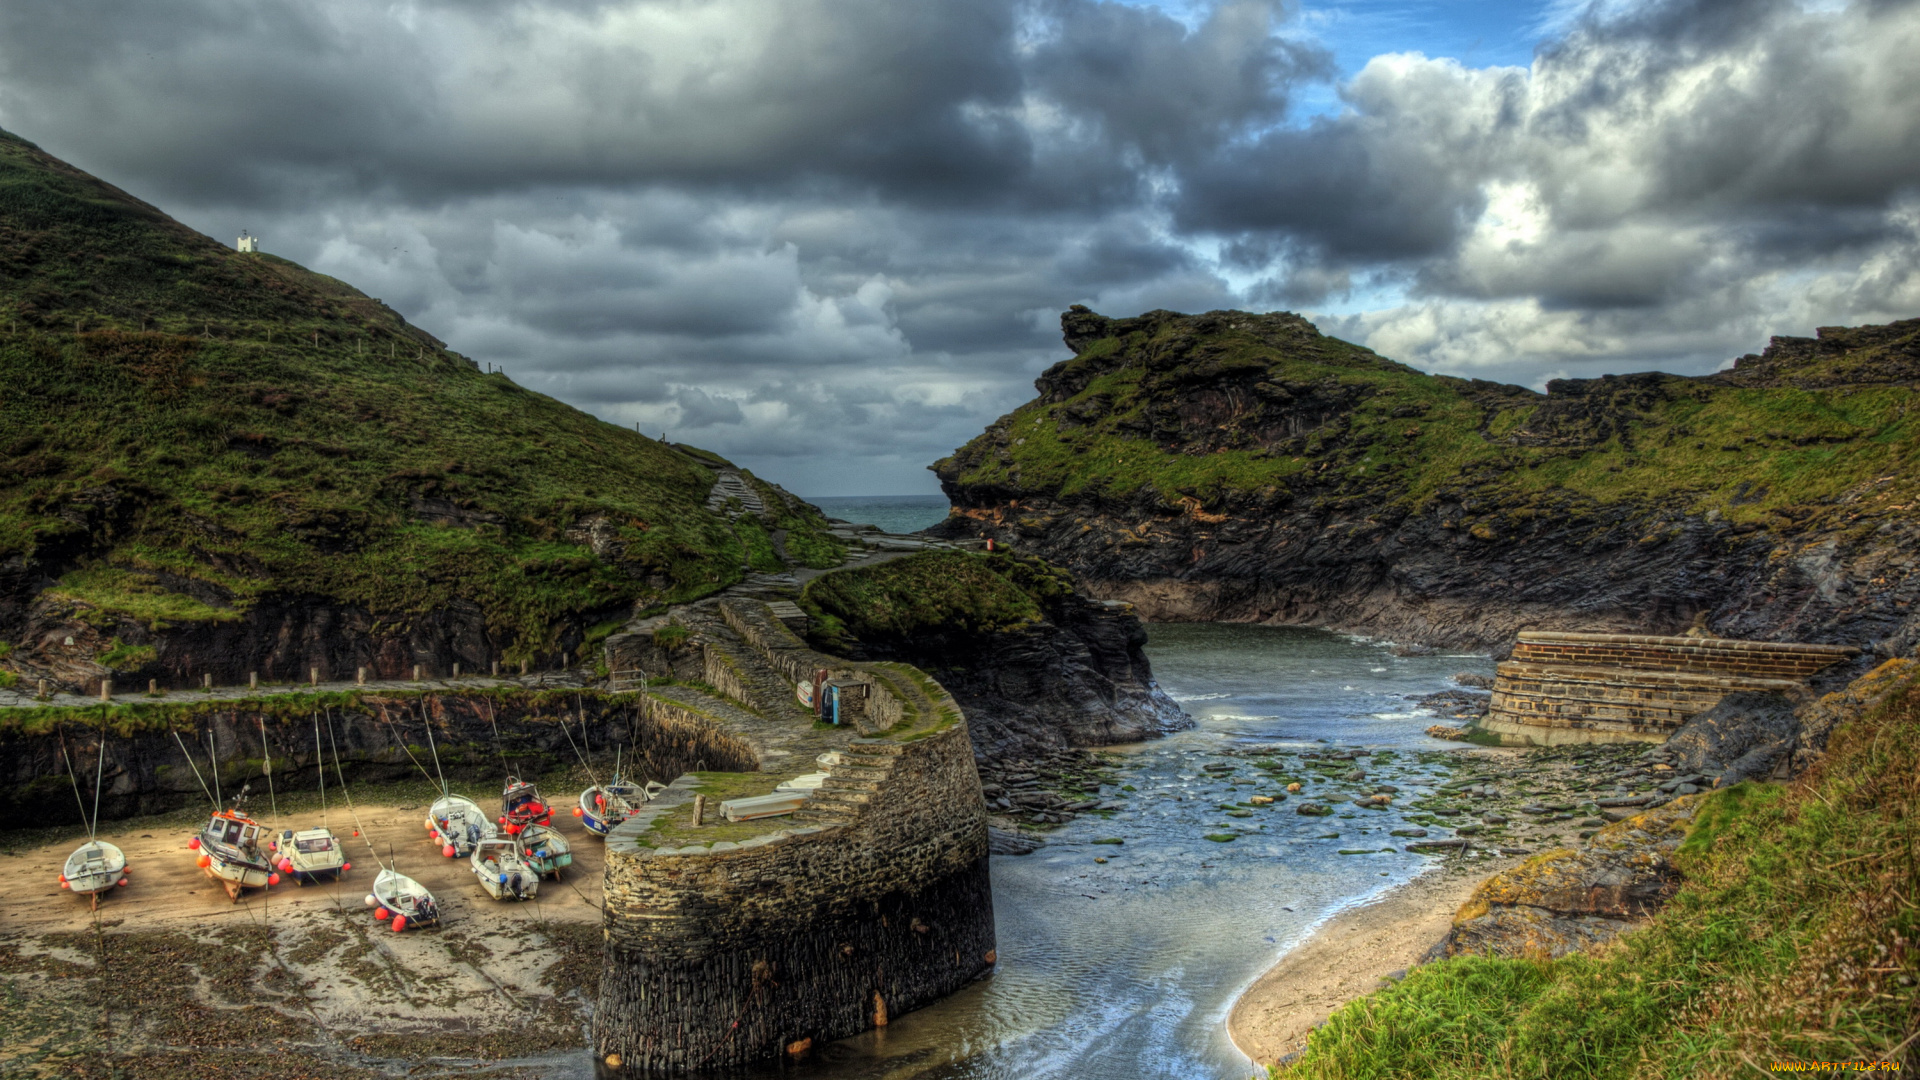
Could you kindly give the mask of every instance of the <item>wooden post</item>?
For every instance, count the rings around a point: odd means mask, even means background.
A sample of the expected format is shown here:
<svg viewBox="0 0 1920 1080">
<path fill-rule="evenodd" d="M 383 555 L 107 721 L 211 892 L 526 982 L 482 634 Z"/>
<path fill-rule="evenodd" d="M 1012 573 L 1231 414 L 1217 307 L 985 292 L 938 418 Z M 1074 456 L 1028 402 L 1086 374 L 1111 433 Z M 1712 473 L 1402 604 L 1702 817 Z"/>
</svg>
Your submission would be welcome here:
<svg viewBox="0 0 1920 1080">
<path fill-rule="evenodd" d="M 692 827 L 699 827 L 703 825 L 703 821 L 705 805 L 705 794 L 696 794 L 693 801 L 693 808 Z"/>
<path fill-rule="evenodd" d="M 452 665 L 452 678 L 456 680 L 460 678 L 461 672 L 461 665 L 457 662 Z"/>
<path fill-rule="evenodd" d="M 210 673 L 203 674 L 203 689 L 212 689 L 212 677 Z"/>
<path fill-rule="evenodd" d="M 317 687 L 319 679 L 319 669 L 316 667 L 310 667 L 310 685 Z"/>
<path fill-rule="evenodd" d="M 49 681 L 43 678 L 39 680 L 39 697 L 46 698 L 50 696 L 49 689 Z"/>
<path fill-rule="evenodd" d="M 107 702 L 111 700 L 112 685 L 110 680 L 102 679 L 100 686 L 100 701 Z"/>
<path fill-rule="evenodd" d="M 155 679 L 150 679 L 148 693 L 151 695 L 158 693 L 157 680 Z"/>
<path fill-rule="evenodd" d="M 528 661 L 524 659 L 520 663 L 520 676 L 525 677 L 528 673 Z"/>
<path fill-rule="evenodd" d="M 498 679 L 500 666 L 499 661 L 496 659 L 492 661 L 491 670 L 492 677 Z"/>
<path fill-rule="evenodd" d="M 366 682 L 367 672 L 365 666 L 361 666 L 356 669 L 356 681 L 358 685 L 364 686 Z"/>
<path fill-rule="evenodd" d="M 422 680 L 422 666 L 417 664 L 413 666 L 413 681 L 417 682 Z"/>
<path fill-rule="evenodd" d="M 258 688 L 258 672 L 249 672 L 249 689 L 254 690 Z"/>
</svg>

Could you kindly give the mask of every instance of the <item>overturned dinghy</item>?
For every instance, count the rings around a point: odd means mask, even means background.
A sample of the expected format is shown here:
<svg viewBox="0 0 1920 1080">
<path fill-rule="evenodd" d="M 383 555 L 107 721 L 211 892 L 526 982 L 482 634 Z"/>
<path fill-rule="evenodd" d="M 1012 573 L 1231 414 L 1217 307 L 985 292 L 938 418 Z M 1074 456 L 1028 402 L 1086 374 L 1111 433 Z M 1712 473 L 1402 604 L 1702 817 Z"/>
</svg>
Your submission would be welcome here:
<svg viewBox="0 0 1920 1080">
<path fill-rule="evenodd" d="M 429 835 L 439 843 L 445 857 L 451 858 L 469 855 L 478 844 L 497 835 L 496 825 L 475 802 L 462 796 L 448 794 L 435 801 L 430 808 L 426 823 Z"/>
<path fill-rule="evenodd" d="M 591 833 L 604 837 L 667 786 L 654 780 L 642 786 L 616 776 L 606 784 L 597 784 L 583 791 L 574 813 Z"/>
<path fill-rule="evenodd" d="M 123 852 L 113 844 L 95 839 L 84 844 L 69 856 L 65 863 L 61 879 L 61 886 L 77 895 L 89 896 L 90 909 L 97 910 L 100 895 L 115 887 L 127 885 L 127 862 Z"/>
<path fill-rule="evenodd" d="M 538 876 L 558 879 L 560 870 L 572 864 L 573 858 L 569 840 L 556 829 L 548 825 L 528 825 L 516 838 L 522 858 Z"/>
<path fill-rule="evenodd" d="M 375 878 L 371 892 L 365 899 L 368 906 L 375 908 L 375 919 L 389 922 L 392 930 L 397 933 L 409 927 L 436 924 L 440 918 L 439 910 L 430 892 L 416 881 L 391 869 L 383 869 Z"/>
<path fill-rule="evenodd" d="M 538 892 L 539 876 L 522 857 L 513 839 L 495 837 L 481 840 L 475 847 L 469 860 L 473 871 L 483 887 L 494 899 L 531 900 Z"/>
</svg>

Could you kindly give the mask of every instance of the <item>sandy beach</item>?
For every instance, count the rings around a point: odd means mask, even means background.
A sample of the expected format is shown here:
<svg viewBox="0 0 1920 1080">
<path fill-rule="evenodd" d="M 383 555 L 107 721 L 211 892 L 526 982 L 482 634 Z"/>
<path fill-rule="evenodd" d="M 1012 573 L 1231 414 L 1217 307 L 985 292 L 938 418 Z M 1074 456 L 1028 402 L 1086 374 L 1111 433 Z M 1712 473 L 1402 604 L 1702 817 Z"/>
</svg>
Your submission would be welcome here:
<svg viewBox="0 0 1920 1080">
<path fill-rule="evenodd" d="M 130 862 L 129 885 L 104 896 L 97 915 L 57 883 L 62 862 L 77 840 L 6 852 L 15 885 L 0 903 L 0 999 L 20 1022 L 0 1047 L 0 1074 L 25 1077 L 95 1075 L 73 1069 L 140 1062 L 141 1077 L 306 1077 L 281 1056 L 260 1050 L 266 1040 L 294 1050 L 299 1067 L 338 1080 L 406 1074 L 425 1061 L 468 1066 L 476 1076 L 536 1075 L 509 1062 L 576 1052 L 584 1043 L 585 1010 L 598 979 L 602 844 L 569 815 L 553 819 L 572 845 L 576 860 L 559 881 L 542 883 L 536 902 L 495 902 L 476 884 L 467 859 L 447 859 L 425 838 L 423 802 L 359 806 L 363 837 L 353 837 L 353 820 L 336 806 L 328 821 L 352 856 L 353 870 L 340 882 L 246 891 L 236 903 L 200 870 L 186 843 L 195 827 L 152 819 L 109 823 L 100 836 L 123 848 Z M 442 925 L 395 934 L 363 902 L 377 869 L 374 851 L 432 890 L 444 913 Z M 283 818 L 294 829 L 318 823 L 317 812 Z"/>
<path fill-rule="evenodd" d="M 1368 904 L 1338 914 L 1253 983 L 1237 1001 L 1229 1017 L 1229 1034 L 1237 1046 L 1263 1068 L 1304 1047 L 1310 1032 L 1340 1006 L 1381 986 L 1384 976 L 1412 967 L 1448 930 L 1455 912 L 1482 880 L 1519 859 L 1482 862 L 1455 870 L 1438 868 Z"/>
</svg>

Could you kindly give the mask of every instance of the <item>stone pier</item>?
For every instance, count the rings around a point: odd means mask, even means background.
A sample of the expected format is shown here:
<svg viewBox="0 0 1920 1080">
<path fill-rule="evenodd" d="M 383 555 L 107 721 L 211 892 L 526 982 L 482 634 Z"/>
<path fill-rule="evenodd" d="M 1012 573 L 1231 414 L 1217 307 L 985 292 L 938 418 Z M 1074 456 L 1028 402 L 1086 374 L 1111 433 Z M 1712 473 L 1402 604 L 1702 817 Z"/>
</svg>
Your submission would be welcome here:
<svg viewBox="0 0 1920 1080">
<path fill-rule="evenodd" d="M 1489 715 L 1480 726 L 1514 745 L 1633 741 L 1662 742 L 1688 718 L 1717 704 L 1726 694 L 1738 691 L 1768 691 L 1795 694 L 1819 671 L 1857 655 L 1860 650 L 1843 646 L 1640 635 L 1522 632 L 1510 658 L 1498 665 Z"/>
<path fill-rule="evenodd" d="M 602 1078 L 648 1077 L 725 1070 L 807 1054 L 813 1047 L 888 1023 L 890 1018 L 935 1001 L 990 973 L 996 960 L 984 805 L 964 715 L 937 682 L 904 664 L 858 664 L 812 652 L 763 605 L 730 600 L 673 613 L 719 700 L 684 685 L 651 687 L 757 749 L 759 772 L 686 774 L 608 837 L 604 883 L 606 949 L 592 1029 L 597 1070 Z M 822 668 L 868 684 L 852 730 L 821 725 L 793 701 L 793 678 Z M 783 778 L 814 771 L 828 774 L 793 815 L 731 824 L 718 820 L 718 805 L 730 795 L 765 793 Z M 695 796 L 705 796 L 706 823 L 693 823 Z"/>
</svg>

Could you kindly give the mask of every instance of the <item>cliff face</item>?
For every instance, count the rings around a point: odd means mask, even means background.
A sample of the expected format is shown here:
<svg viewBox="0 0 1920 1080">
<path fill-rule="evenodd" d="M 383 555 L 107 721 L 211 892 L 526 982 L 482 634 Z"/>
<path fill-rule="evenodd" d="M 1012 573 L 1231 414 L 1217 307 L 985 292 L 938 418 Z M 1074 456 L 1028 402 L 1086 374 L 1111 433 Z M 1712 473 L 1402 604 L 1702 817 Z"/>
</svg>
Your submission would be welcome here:
<svg viewBox="0 0 1920 1080">
<path fill-rule="evenodd" d="M 938 533 L 988 536 L 1061 563 L 1092 595 L 1130 600 L 1151 620 L 1259 620 L 1350 628 L 1436 644 L 1499 647 L 1520 629 L 1683 631 L 1910 649 L 1920 638 L 1916 616 L 1916 426 L 1908 417 L 1920 373 L 1920 320 L 1782 339 L 1716 376 L 1688 378 L 1657 373 L 1549 383 L 1549 392 L 1424 374 L 1319 332 L 1298 315 L 1231 312 L 1107 319 L 1078 307 L 1062 316 L 1066 342 L 1077 353 L 1036 380 L 1039 396 L 934 467 L 956 511 Z"/>
<path fill-rule="evenodd" d="M 1191 726 L 1192 720 L 1155 684 L 1143 648 L 1147 637 L 1136 613 L 1127 605 L 1078 596 L 1064 575 L 1034 559 L 950 552 L 914 557 L 815 579 L 802 597 L 827 629 L 822 644 L 860 659 L 904 661 L 931 673 L 965 709 L 976 757 L 984 763 L 1030 758 L 1065 747 L 1091 747 L 1143 740 Z"/>
</svg>

